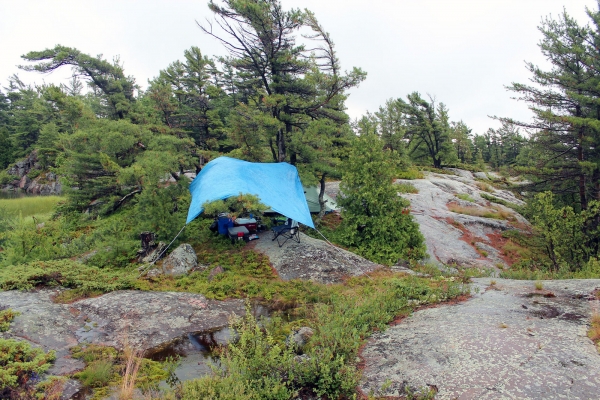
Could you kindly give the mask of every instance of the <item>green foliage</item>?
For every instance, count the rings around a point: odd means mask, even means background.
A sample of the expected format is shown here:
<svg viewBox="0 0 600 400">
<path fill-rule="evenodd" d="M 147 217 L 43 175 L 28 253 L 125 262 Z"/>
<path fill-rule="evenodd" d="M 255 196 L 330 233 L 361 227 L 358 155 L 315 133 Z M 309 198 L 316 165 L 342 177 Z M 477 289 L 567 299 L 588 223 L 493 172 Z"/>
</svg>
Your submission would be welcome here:
<svg viewBox="0 0 600 400">
<path fill-rule="evenodd" d="M 198 380 L 184 383 L 183 390 L 183 399 L 211 398 L 216 399 L 244 398 L 255 399 L 291 399 L 295 393 L 290 385 L 294 378 L 293 368 L 295 354 L 292 347 L 275 341 L 269 330 L 263 330 L 248 310 L 245 317 L 241 320 L 233 323 L 232 327 L 237 333 L 238 340 L 229 344 L 221 356 L 220 361 L 222 371 L 218 373 L 221 382 L 216 382 L 214 377 L 202 378 Z"/>
<path fill-rule="evenodd" d="M 360 254 L 374 261 L 387 264 L 394 264 L 401 258 L 418 259 L 424 256 L 425 252 L 422 236 L 408 209 L 409 202 L 398 196 L 396 187 L 393 183 L 393 177 L 396 166 L 396 160 L 393 154 L 382 150 L 383 144 L 377 136 L 368 134 L 360 137 L 354 142 L 348 162 L 344 166 L 344 175 L 340 187 L 342 194 L 339 198 L 339 205 L 343 207 L 340 239 L 343 244 L 350 247 Z"/>
<path fill-rule="evenodd" d="M 119 270 L 103 269 L 87 266 L 78 262 L 67 259 L 63 260 L 43 262 L 38 261 L 25 264 L 8 266 L 0 269 L 0 290 L 30 290 L 40 285 L 51 286 L 61 286 L 71 289 L 81 297 L 100 294 L 116 290 L 133 289 L 139 288 L 136 282 L 137 270 L 125 271 Z"/>
<path fill-rule="evenodd" d="M 0 207 L 9 215 L 15 217 L 20 215 L 24 218 L 34 216 L 39 220 L 41 215 L 51 215 L 58 203 L 65 200 L 65 197 L 55 196 L 34 196 L 32 197 L 27 197 L 11 199 L 0 199 Z"/>
<path fill-rule="evenodd" d="M 405 179 L 409 180 L 418 179 L 423 179 L 424 177 L 423 173 L 417 169 L 413 167 L 411 167 L 406 170 L 402 171 L 399 171 L 397 175 L 396 176 L 397 179 Z"/>
<path fill-rule="evenodd" d="M 465 193 L 459 193 L 455 195 L 457 196 L 456 197 L 462 200 L 470 202 L 475 202 L 475 201 L 469 194 Z"/>
<path fill-rule="evenodd" d="M 55 358 L 55 352 L 53 351 L 46 353 L 41 349 L 37 348 L 32 348 L 30 344 L 26 342 L 9 339 L 0 339 L 0 397 L 4 393 L 11 389 L 15 389 L 25 384 L 35 375 L 39 376 L 49 368 L 51 363 Z"/>
<path fill-rule="evenodd" d="M 408 193 L 415 194 L 419 192 L 417 188 L 413 185 L 411 183 L 405 182 L 400 182 L 395 184 L 395 186 L 397 189 L 399 193 Z"/>
<path fill-rule="evenodd" d="M 51 72 L 65 65 L 70 65 L 82 76 L 86 78 L 91 86 L 100 91 L 110 106 L 110 113 L 113 118 L 124 118 L 130 110 L 134 99 L 135 80 L 129 76 L 125 76 L 124 71 L 117 59 L 112 64 L 100 57 L 93 57 L 83 53 L 76 49 L 58 45 L 54 48 L 41 51 L 33 51 L 22 56 L 26 61 L 39 63 L 32 65 L 19 67 L 27 71 L 35 71 L 43 73 Z"/>
<path fill-rule="evenodd" d="M 367 277 L 350 278 L 345 285 L 330 285 L 331 297 L 325 302 L 319 303 L 308 313 L 306 322 L 314 329 L 314 334 L 304 348 L 304 358 L 294 359 L 294 349 L 285 344 L 285 336 L 278 335 L 278 322 L 263 325 L 254 320 L 250 314 L 233 325 L 239 340 L 228 345 L 221 359 L 221 367 L 216 369 L 214 374 L 197 380 L 184 382 L 183 389 L 183 399 L 207 398 L 224 399 L 292 398 L 301 394 L 321 398 L 353 398 L 359 379 L 359 373 L 355 362 L 361 345 L 374 329 L 384 330 L 390 321 L 399 315 L 406 315 L 418 305 L 442 301 L 464 293 L 464 288 L 452 278 L 439 277 L 430 279 L 403 277 L 388 273 L 382 273 Z"/>
<path fill-rule="evenodd" d="M 554 206 L 554 196 L 549 192 L 537 194 L 529 206 L 531 215 L 531 221 L 539 233 L 544 243 L 545 249 L 555 271 L 564 268 L 576 271 L 583 268 L 591 259 L 600 255 L 599 241 L 600 229 L 598 222 L 600 215 L 600 202 L 590 201 L 588 209 L 577 213 L 569 206 L 558 208 Z"/>
<path fill-rule="evenodd" d="M 223 212 L 227 213 L 232 217 L 239 217 L 251 213 L 259 215 L 269 208 L 261 203 L 259 198 L 257 196 L 249 194 L 243 194 L 241 193 L 237 196 L 233 196 L 223 200 L 218 200 L 208 203 L 203 204 L 204 211 L 203 214 L 207 217 L 216 217 Z"/>
<path fill-rule="evenodd" d="M 0 332 L 6 332 L 9 328 L 9 326 L 13 319 L 21 313 L 17 312 L 16 312 L 11 309 L 3 309 L 5 310 L 0 309 Z"/>
<path fill-rule="evenodd" d="M 102 360 L 95 361 L 88 364 L 83 371 L 79 372 L 75 375 L 77 379 L 79 379 L 84 386 L 93 388 L 106 386 L 113 378 L 113 362 Z"/>
</svg>

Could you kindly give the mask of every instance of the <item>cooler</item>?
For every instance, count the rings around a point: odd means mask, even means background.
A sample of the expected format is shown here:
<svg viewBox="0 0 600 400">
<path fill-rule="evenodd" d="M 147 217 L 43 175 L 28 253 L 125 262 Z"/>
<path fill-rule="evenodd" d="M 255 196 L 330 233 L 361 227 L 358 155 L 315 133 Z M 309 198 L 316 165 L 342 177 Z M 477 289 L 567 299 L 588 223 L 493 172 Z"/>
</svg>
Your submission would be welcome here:
<svg viewBox="0 0 600 400">
<path fill-rule="evenodd" d="M 237 218 L 234 223 L 235 226 L 246 227 L 249 232 L 256 232 L 257 230 L 257 223 L 256 219 L 252 218 Z"/>
<path fill-rule="evenodd" d="M 237 227 L 232 227 L 228 228 L 228 237 L 232 240 L 230 241 L 235 242 L 237 240 L 243 240 L 246 242 L 250 241 L 249 240 L 249 233 L 248 229 L 244 226 L 239 226 Z"/>
</svg>

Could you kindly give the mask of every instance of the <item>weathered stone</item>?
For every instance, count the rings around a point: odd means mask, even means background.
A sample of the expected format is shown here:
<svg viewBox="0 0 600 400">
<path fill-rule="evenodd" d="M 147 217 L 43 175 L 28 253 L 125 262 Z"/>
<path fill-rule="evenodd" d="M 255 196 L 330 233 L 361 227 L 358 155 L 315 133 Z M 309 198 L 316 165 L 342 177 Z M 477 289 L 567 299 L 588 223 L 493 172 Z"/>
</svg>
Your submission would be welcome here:
<svg viewBox="0 0 600 400">
<path fill-rule="evenodd" d="M 314 335 L 314 332 L 312 328 L 308 327 L 302 327 L 295 331 L 291 337 L 292 341 L 297 348 L 301 348 L 305 346 L 313 335 Z"/>
<path fill-rule="evenodd" d="M 383 267 L 346 250 L 331 245 L 324 241 L 312 238 L 300 232 L 300 243 L 289 240 L 284 246 L 279 247 L 276 241 L 272 241 L 269 233 L 262 233 L 261 239 L 249 243 L 258 251 L 268 256 L 271 263 L 282 279 L 287 280 L 296 279 L 309 280 L 324 283 L 331 283 L 340 282 L 348 276 L 358 276 Z"/>
<path fill-rule="evenodd" d="M 27 189 L 30 185 L 31 181 L 26 175 L 22 177 L 19 183 L 19 188 L 23 190 L 27 190 Z"/>
<path fill-rule="evenodd" d="M 443 305 L 418 311 L 398 324 L 373 335 L 361 353 L 364 363 L 363 379 L 360 388 L 365 393 L 373 392 L 382 397 L 406 395 L 405 388 L 417 389 L 435 386 L 438 391 L 435 399 L 557 399 L 561 398 L 582 399 L 598 398 L 600 391 L 600 355 L 586 333 L 592 311 L 600 306 L 600 302 L 590 295 L 600 284 L 600 280 L 577 280 L 543 281 L 544 289 L 556 297 L 537 295 L 533 282 L 497 279 L 492 291 L 490 287 L 490 278 L 474 279 L 478 291 L 467 301 L 454 305 Z"/>
<path fill-rule="evenodd" d="M 490 180 L 485 172 L 476 172 L 472 174 L 475 176 L 473 177 L 484 180 Z"/>
<path fill-rule="evenodd" d="M 208 281 L 212 281 L 214 278 L 216 276 L 225 272 L 222 266 L 219 265 L 211 270 L 208 277 Z"/>
<path fill-rule="evenodd" d="M 207 300 L 204 296 L 196 294 L 171 292 L 118 291 L 94 298 L 77 301 L 71 304 L 56 304 L 51 300 L 60 290 L 42 290 L 36 292 L 0 291 L 0 306 L 10 308 L 21 313 L 13 321 L 8 332 L 0 333 L 0 337 L 26 340 L 36 346 L 42 347 L 45 351 L 56 350 L 57 358 L 49 373 L 60 375 L 67 375 L 83 368 L 85 364 L 80 360 L 71 358 L 69 348 L 82 343 L 89 343 L 112 346 L 121 350 L 126 342 L 143 351 L 160 347 L 188 334 L 219 329 L 227 326 L 231 315 L 243 316 L 245 312 L 244 300 L 229 300 L 225 301 Z"/>
<path fill-rule="evenodd" d="M 162 264 L 163 272 L 168 275 L 177 276 L 186 274 L 193 269 L 197 267 L 197 257 L 193 247 L 189 244 L 182 244 L 176 248 L 173 252 L 166 257 Z"/>
</svg>

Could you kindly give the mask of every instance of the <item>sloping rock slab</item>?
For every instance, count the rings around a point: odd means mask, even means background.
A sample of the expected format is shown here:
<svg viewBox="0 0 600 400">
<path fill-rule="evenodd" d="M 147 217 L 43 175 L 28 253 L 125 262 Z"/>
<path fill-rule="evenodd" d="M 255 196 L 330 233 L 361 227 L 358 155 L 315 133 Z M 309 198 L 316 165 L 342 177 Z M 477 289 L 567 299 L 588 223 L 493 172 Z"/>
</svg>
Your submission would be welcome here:
<svg viewBox="0 0 600 400">
<path fill-rule="evenodd" d="M 357 255 L 329 244 L 324 241 L 312 238 L 300 232 L 300 243 L 294 242 L 290 240 L 279 248 L 277 241 L 272 241 L 269 233 L 263 233 L 254 248 L 268 256 L 273 266 L 283 280 L 297 279 L 308 280 L 324 283 L 330 283 L 341 282 L 344 277 L 361 275 L 374 271 L 382 266 L 371 262 Z"/>
<path fill-rule="evenodd" d="M 202 295 L 178 292 L 115 291 L 97 298 L 81 300 L 71 305 L 81 313 L 80 317 L 88 321 L 86 328 L 78 330 L 77 334 L 81 341 L 122 348 L 125 343 L 144 350 L 154 349 L 168 343 L 188 333 L 208 331 L 227 326 L 231 315 L 243 315 L 245 311 L 243 300 L 234 300 L 222 301 L 208 300 Z"/>
<path fill-rule="evenodd" d="M 497 285 L 489 287 L 490 279 L 474 279 L 480 292 L 467 301 L 459 304 L 421 310 L 386 331 L 374 334 L 362 352 L 365 365 L 361 389 L 366 393 L 372 392 L 389 396 L 398 396 L 405 393 L 405 389 L 438 388 L 436 399 L 588 399 L 597 398 L 600 391 L 600 355 L 592 342 L 586 335 L 591 312 L 600 305 L 591 293 L 600 286 L 600 280 L 543 281 L 544 291 L 536 291 L 533 282 L 496 279 Z M 385 390 L 380 390 L 388 380 L 392 384 Z"/>
<path fill-rule="evenodd" d="M 78 345 L 78 340 L 74 332 L 84 324 L 76 318 L 77 311 L 71 312 L 69 305 L 52 303 L 52 298 L 59 291 L 44 290 L 36 292 L 28 292 L 10 291 L 0 292 L 0 306 L 10 308 L 21 313 L 13 321 L 8 332 L 0 333 L 0 337 L 25 340 L 36 346 L 45 349 L 43 351 L 56 350 L 56 361 L 48 372 L 49 374 L 64 375 L 72 373 L 83 368 L 85 364 L 79 360 L 70 358 L 69 348 Z"/>
<path fill-rule="evenodd" d="M 9 308 L 22 313 L 14 319 L 8 332 L 0 333 L 0 337 L 26 340 L 46 350 L 57 350 L 57 361 L 48 373 L 62 375 L 70 374 L 84 367 L 83 363 L 70 357 L 69 348 L 82 343 L 90 343 L 121 348 L 127 343 L 144 351 L 156 349 L 190 333 L 211 331 L 227 326 L 232 313 L 241 317 L 245 312 L 244 300 L 230 300 L 224 301 L 208 300 L 202 295 L 186 293 L 168 292 L 116 291 L 99 297 L 87 299 L 68 304 L 54 304 L 51 299 L 59 290 L 42 290 L 34 292 L 25 292 L 13 291 L 0 292 L 0 306 Z"/>
</svg>

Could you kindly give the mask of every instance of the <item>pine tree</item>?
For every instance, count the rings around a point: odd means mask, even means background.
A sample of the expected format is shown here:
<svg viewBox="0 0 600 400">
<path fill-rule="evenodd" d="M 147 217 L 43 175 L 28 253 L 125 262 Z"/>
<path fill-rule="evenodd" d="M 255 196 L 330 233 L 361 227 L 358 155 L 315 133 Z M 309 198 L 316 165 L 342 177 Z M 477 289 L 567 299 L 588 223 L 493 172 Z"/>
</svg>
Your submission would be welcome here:
<svg viewBox="0 0 600 400">
<path fill-rule="evenodd" d="M 344 164 L 342 181 L 340 188 L 339 204 L 343 207 L 341 230 L 344 245 L 351 247 L 360 254 L 376 262 L 387 264 L 394 264 L 400 259 L 421 259 L 425 254 L 425 249 L 418 225 L 409 213 L 410 202 L 399 196 L 393 182 L 398 160 L 390 150 L 383 150 L 384 143 L 374 134 L 364 134 L 354 141 L 348 160 Z"/>
</svg>

